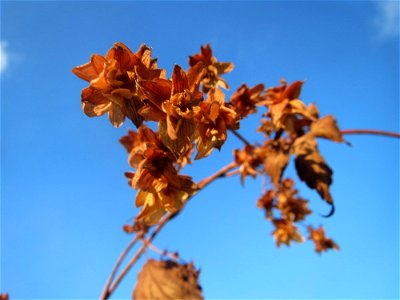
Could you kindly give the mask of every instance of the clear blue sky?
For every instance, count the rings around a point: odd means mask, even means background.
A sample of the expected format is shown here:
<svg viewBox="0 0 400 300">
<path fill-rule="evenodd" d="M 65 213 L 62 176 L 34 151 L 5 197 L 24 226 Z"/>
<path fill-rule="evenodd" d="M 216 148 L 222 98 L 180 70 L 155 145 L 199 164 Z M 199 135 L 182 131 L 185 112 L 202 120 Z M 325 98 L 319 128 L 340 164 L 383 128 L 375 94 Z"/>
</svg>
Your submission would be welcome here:
<svg viewBox="0 0 400 300">
<path fill-rule="evenodd" d="M 399 63 L 398 2 L 205 2 L 27 2 L 1 1 L 1 289 L 15 299 L 87 299 L 98 298 L 115 261 L 130 239 L 120 228 L 138 212 L 134 205 L 134 191 L 130 189 L 123 175 L 129 168 L 125 151 L 117 141 L 131 126 L 127 124 L 116 130 L 103 118 L 87 118 L 80 109 L 80 91 L 87 84 L 71 73 L 72 67 L 86 62 L 92 53 L 104 54 L 118 40 L 135 51 L 142 42 L 152 46 L 160 66 L 170 74 L 175 62 L 187 68 L 187 55 L 197 53 L 200 45 L 210 42 L 219 60 L 234 62 L 235 70 L 226 77 L 233 91 L 243 82 L 253 85 L 261 82 L 268 86 L 277 85 L 280 78 L 306 81 L 301 98 L 306 102 L 316 102 L 322 114 L 335 114 L 342 129 L 366 128 L 399 131 Z M 399 141 L 383 137 L 363 136 L 347 136 L 353 147 L 325 142 L 321 143 L 321 151 L 335 172 L 332 193 L 337 205 L 336 214 L 327 220 L 319 216 L 328 210 L 316 193 L 299 184 L 301 194 L 310 200 L 316 216 L 310 220 L 316 225 L 324 224 L 328 235 L 340 244 L 341 251 L 317 255 L 310 243 L 277 249 L 271 235 L 272 228 L 255 204 L 261 193 L 262 182 L 248 179 L 243 189 L 237 177 L 217 182 L 194 198 L 182 215 L 168 225 L 154 242 L 160 248 L 179 252 L 183 258 L 201 268 L 201 282 L 207 299 L 250 298 L 399 298 Z M 185 172 L 199 180 L 230 161 L 233 148 L 242 145 L 231 136 L 220 153 L 216 152 Z M 115 298 L 129 298 L 136 279 L 135 268 L 115 294 Z M 259 121 L 255 118 L 244 121 L 240 131 L 251 140 L 258 140 L 253 130 Z M 293 164 L 286 175 L 293 175 Z M 158 257 L 150 252 L 146 257 Z"/>
</svg>

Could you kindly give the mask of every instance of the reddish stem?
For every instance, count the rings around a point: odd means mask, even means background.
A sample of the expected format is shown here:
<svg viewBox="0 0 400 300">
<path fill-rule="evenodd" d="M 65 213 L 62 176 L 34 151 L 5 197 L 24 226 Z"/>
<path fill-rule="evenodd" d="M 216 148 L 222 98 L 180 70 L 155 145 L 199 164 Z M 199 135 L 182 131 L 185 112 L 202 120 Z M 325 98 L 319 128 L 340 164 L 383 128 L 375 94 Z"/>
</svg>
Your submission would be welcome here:
<svg viewBox="0 0 400 300">
<path fill-rule="evenodd" d="M 230 129 L 230 133 L 231 132 L 240 140 L 246 145 L 249 146 L 252 144 L 238 132 L 236 130 Z"/>
<path fill-rule="evenodd" d="M 144 242 L 142 246 L 121 272 L 119 276 L 115 280 L 111 285 L 111 280 L 114 278 L 115 274 L 123 259 L 129 251 L 133 244 L 137 241 L 138 237 L 133 240 L 122 253 L 116 264 L 100 298 L 102 300 L 108 299 L 128 272 L 146 250 L 148 246 L 165 225 L 180 212 L 179 211 L 175 213 L 168 213 L 165 218 L 162 219 L 152 233 Z M 199 191 L 206 187 L 208 185 L 215 180 L 226 175 L 226 174 L 237 166 L 236 162 L 231 162 L 231 163 L 223 167 L 219 170 L 210 176 L 202 180 L 198 183 Z M 187 200 L 188 202 L 194 195 Z"/>
<path fill-rule="evenodd" d="M 341 130 L 341 132 L 343 135 L 352 134 L 363 134 L 378 135 L 392 137 L 396 138 L 400 138 L 400 134 L 398 133 L 380 130 L 359 129 L 358 129 L 351 129 L 347 130 Z"/>
<path fill-rule="evenodd" d="M 116 263 L 109 278 L 108 279 L 105 285 L 101 296 L 100 299 L 107 299 L 109 295 L 109 289 L 112 282 L 114 278 L 116 273 L 122 262 L 130 250 L 139 239 L 139 237 L 140 236 L 136 235 L 133 240 L 132 240 L 121 254 Z"/>
</svg>

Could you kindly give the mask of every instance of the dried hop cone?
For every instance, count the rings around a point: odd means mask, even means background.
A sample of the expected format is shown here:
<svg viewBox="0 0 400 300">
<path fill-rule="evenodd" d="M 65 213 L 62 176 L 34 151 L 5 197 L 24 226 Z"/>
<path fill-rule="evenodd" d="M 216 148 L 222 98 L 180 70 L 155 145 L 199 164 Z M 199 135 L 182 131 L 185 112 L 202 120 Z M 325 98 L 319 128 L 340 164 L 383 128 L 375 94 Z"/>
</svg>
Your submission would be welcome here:
<svg viewBox="0 0 400 300">
<path fill-rule="evenodd" d="M 199 272 L 193 268 L 193 264 L 179 264 L 170 260 L 164 261 L 160 261 L 150 259 L 145 264 L 139 274 L 137 283 L 134 289 L 132 297 L 134 300 L 145 299 L 169 299 L 173 300 L 177 299 L 188 300 L 203 299 L 201 288 L 198 282 L 198 278 Z"/>
</svg>

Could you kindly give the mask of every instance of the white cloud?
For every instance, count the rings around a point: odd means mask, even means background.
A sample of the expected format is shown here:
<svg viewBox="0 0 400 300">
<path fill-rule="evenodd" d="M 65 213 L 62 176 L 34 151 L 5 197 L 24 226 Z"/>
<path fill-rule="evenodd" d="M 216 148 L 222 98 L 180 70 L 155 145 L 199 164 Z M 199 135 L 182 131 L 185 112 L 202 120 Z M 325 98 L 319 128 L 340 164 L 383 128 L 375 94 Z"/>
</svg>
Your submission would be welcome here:
<svg viewBox="0 0 400 300">
<path fill-rule="evenodd" d="M 0 44 L 0 73 L 3 73 L 4 71 L 8 65 L 9 61 L 9 56 L 6 49 L 7 47 L 7 43 L 3 41 L 1 41 Z"/>
<path fill-rule="evenodd" d="M 374 20 L 374 25 L 376 26 L 378 37 L 382 38 L 386 38 L 397 37 L 399 34 L 399 2 L 397 1 L 380 1 L 376 3 L 377 11 L 377 15 Z"/>
</svg>

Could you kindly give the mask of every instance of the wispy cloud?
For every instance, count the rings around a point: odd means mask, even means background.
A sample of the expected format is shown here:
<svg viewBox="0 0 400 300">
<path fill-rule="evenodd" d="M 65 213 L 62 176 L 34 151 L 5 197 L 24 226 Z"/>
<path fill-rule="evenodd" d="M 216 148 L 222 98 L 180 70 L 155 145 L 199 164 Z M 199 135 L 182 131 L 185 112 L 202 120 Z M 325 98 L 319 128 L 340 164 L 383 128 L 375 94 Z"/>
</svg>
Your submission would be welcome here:
<svg viewBox="0 0 400 300">
<path fill-rule="evenodd" d="M 9 56 L 7 50 L 7 44 L 5 41 L 1 41 L 0 44 L 0 73 L 3 73 L 6 68 L 7 68 L 9 61 Z"/>
<path fill-rule="evenodd" d="M 399 2 L 396 0 L 394 1 L 382 1 L 376 2 L 377 14 L 374 20 L 374 24 L 377 30 L 377 34 L 379 38 L 388 38 L 397 37 L 399 34 Z"/>
</svg>

